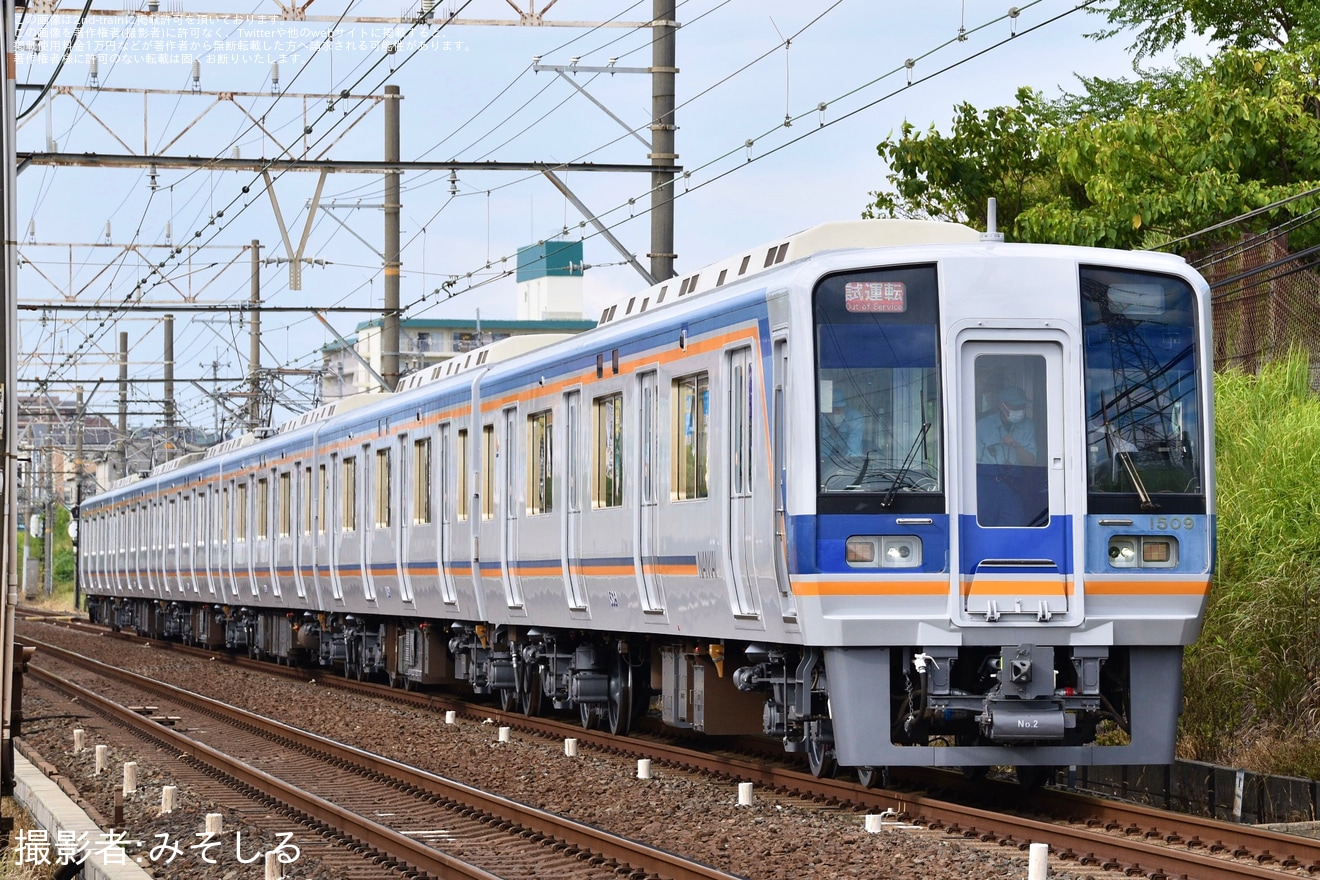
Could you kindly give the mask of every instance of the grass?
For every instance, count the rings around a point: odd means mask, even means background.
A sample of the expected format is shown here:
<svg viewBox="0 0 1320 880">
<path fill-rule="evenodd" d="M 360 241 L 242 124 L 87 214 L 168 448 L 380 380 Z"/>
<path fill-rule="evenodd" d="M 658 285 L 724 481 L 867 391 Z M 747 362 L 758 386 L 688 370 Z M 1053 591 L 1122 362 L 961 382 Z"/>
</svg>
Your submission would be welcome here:
<svg viewBox="0 0 1320 880">
<path fill-rule="evenodd" d="M 36 827 L 27 813 L 12 798 L 0 799 L 0 815 L 13 818 L 14 822 L 8 847 L 0 851 L 0 880 L 49 880 L 56 874 L 56 866 L 34 864 L 32 858 L 20 859 L 21 854 L 16 848 L 20 832 L 26 832 Z M 51 861 L 55 858 L 55 846 L 52 838 L 50 845 Z"/>
<path fill-rule="evenodd" d="M 1216 465 L 1218 496 L 1219 567 L 1200 640 L 1188 650 L 1184 675 L 1185 689 L 1179 756 L 1281 774 L 1320 777 L 1320 567 L 1320 397 L 1311 391 L 1309 366 L 1305 356 L 1295 355 L 1254 375 L 1231 372 L 1216 377 Z"/>
<path fill-rule="evenodd" d="M 29 572 L 23 604 L 44 608 L 65 610 L 73 608 L 74 589 L 75 555 L 72 539 L 68 536 L 69 511 L 58 505 L 54 511 L 55 527 L 46 530 L 42 538 L 29 537 L 26 532 L 20 532 L 17 545 L 21 580 L 24 540 L 28 540 L 27 553 L 28 559 L 34 563 Z M 45 592 L 44 552 L 46 539 L 53 539 L 52 550 L 52 592 L 49 596 Z"/>
</svg>

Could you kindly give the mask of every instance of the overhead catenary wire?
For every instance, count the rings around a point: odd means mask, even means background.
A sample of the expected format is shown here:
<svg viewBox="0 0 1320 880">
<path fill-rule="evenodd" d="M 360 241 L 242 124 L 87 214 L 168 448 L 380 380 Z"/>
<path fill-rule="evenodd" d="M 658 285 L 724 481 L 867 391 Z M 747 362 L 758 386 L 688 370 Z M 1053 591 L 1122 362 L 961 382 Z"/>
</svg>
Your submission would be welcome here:
<svg viewBox="0 0 1320 880">
<path fill-rule="evenodd" d="M 141 295 L 146 293 L 168 280 L 161 270 L 183 251 L 183 247 L 176 247 L 169 257 L 159 265 L 151 268 L 149 272 L 115 309 L 117 311 L 125 307 L 135 293 Z M 466 0 L 463 4 L 451 13 L 449 17 L 436 28 L 415 48 L 404 58 L 401 64 L 414 57 L 442 31 L 447 23 L 457 17 L 473 0 Z M 202 238 L 205 228 L 215 226 L 217 220 L 223 218 L 226 210 L 233 207 L 252 188 L 250 183 L 226 205 L 216 212 L 205 227 L 194 230 L 194 238 Z M 76 361 L 76 355 L 94 337 L 90 334 L 81 345 L 73 352 L 51 373 L 55 377 L 62 376 L 72 362 Z M 377 68 L 383 64 L 393 53 L 387 50 L 385 54 L 369 67 L 346 91 L 350 92 Z M 203 243 L 209 243 L 240 214 L 247 208 L 246 203 L 230 219 L 211 234 Z M 328 104 L 306 127 L 310 133 L 317 122 L 333 112 L 333 104 Z M 332 125 L 317 138 L 313 145 L 319 145 L 338 125 L 341 119 L 337 118 Z M 286 149 L 268 161 L 263 172 L 287 153 Z M 414 22 L 406 34 L 427 20 L 420 15 Z M 281 178 L 286 171 L 277 171 L 275 179 Z M 392 68 L 385 78 L 391 77 L 397 68 Z M 152 275 L 158 278 L 148 286 L 148 282 L 152 280 Z M 358 104 L 366 99 L 358 98 Z M 299 71 L 307 69 L 305 64 Z M 292 80 L 285 90 L 292 86 Z M 104 321 L 102 327 L 97 329 L 103 331 Z"/>
<path fill-rule="evenodd" d="M 1087 0 L 1021 31 L 1015 29 L 1010 35 L 923 76 L 906 81 L 902 86 L 828 121 L 822 119 L 818 124 L 756 156 L 747 155 L 746 161 L 696 183 L 690 182 L 693 176 L 790 127 L 781 123 L 684 172 L 683 177 L 665 185 L 677 185 L 681 179 L 686 188 L 673 194 L 675 199 L 688 195 L 729 175 L 888 100 L 916 85 L 942 75 L 1022 37 L 1049 26 L 1093 4 L 1096 0 Z M 966 41 L 955 37 L 857 86 L 839 96 L 792 117 L 792 123 L 813 115 L 893 76 L 911 73 L 916 61 L 924 60 L 949 47 Z M 589 222 L 598 222 L 610 229 L 649 212 L 649 207 L 638 208 L 636 203 L 656 192 L 653 187 L 578 223 L 582 229 Z M 442 293 L 436 302 L 444 301 L 511 275 L 514 270 L 500 270 L 464 288 L 455 288 L 456 281 L 475 275 L 480 270 L 474 267 L 471 271 L 453 276 L 447 287 L 438 288 L 410 303 L 401 310 L 404 314 Z M 965 38 L 1007 20 L 1017 21 L 1019 13 L 1045 1 L 1033 0 L 1009 13 L 995 17 L 960 34 Z M 838 5 L 837 1 L 789 37 L 795 39 Z M 729 76 L 732 76 L 778 50 L 777 45 Z M 514 259 L 515 255 L 507 254 L 498 260 L 490 261 L 485 266 Z M 626 211 L 629 216 L 613 221 L 606 219 Z M 595 237 L 599 232 L 583 232 L 583 241 Z"/>
<path fill-rule="evenodd" d="M 696 171 L 704 170 L 709 167 L 715 163 L 720 161 L 726 158 L 732 154 L 732 153 L 741 151 L 742 147 L 741 146 L 721 155 L 699 167 Z M 705 184 L 724 176 L 732 172 L 735 168 L 724 172 L 711 180 L 712 181 L 706 181 L 703 183 L 698 183 L 694 185 L 691 180 L 691 175 L 690 173 L 687 179 L 688 181 L 688 191 L 690 192 L 705 185 Z M 776 152 L 780 149 L 784 149 L 784 148 L 801 139 L 801 137 L 792 140 L 785 144 L 782 144 L 769 151 L 764 153 L 760 156 L 754 158 L 750 161 L 756 161 L 763 158 L 766 156 L 770 155 L 774 152 Z M 162 274 L 157 272 L 152 274 L 161 276 L 159 280 L 153 279 L 152 278 L 150 287 L 154 287 L 158 285 L 163 282 L 164 278 Z M 850 95 L 863 88 L 867 87 L 875 82 L 879 81 L 880 77 L 878 79 L 859 87 L 848 93 L 844 96 Z M 216 212 L 221 215 L 220 216 L 224 217 L 224 211 L 228 210 L 233 206 L 234 202 L 232 200 L 229 204 L 222 208 L 220 212 Z M 231 219 L 225 222 L 218 224 L 221 229 L 227 227 L 232 220 L 233 216 L 238 215 L 236 214 L 242 211 L 231 214 Z M 506 276 L 511 273 L 505 272 L 503 273 L 497 272 L 492 274 L 491 278 L 502 277 Z M 817 109 L 814 108 L 806 113 L 802 114 L 797 118 L 815 113 Z M 823 123 L 821 127 L 826 127 L 835 123 L 840 120 L 833 120 L 828 123 Z M 768 54 L 773 54 L 777 49 L 782 47 L 782 45 L 777 45 L 771 49 Z M 207 240 L 213 240 L 215 235 L 221 230 L 217 229 L 215 233 L 212 234 L 211 239 Z M 762 135 L 755 139 L 758 142 L 767 135 Z M 775 131 L 779 131 L 781 127 L 777 124 L 775 127 Z M 871 104 L 865 105 L 868 107 L 873 105 L 879 102 L 877 101 Z M 925 79 L 929 79 L 931 77 L 923 77 L 922 80 L 917 80 L 919 82 Z M 630 210 L 630 215 L 628 219 L 635 215 Z M 837 98 L 830 103 L 834 103 L 841 99 Z M 483 191 L 490 192 L 492 188 L 488 188 Z M 602 217 L 610 212 L 602 212 Z M 819 130 L 820 129 L 812 129 L 812 133 Z M 210 223 L 212 224 L 207 224 L 208 226 L 213 225 L 218 225 L 214 223 Z M 476 274 L 477 269 L 473 272 L 468 274 Z M 619 206 L 616 206 L 615 211 L 619 210 Z M 864 108 L 859 108 L 859 110 L 853 112 L 860 112 L 860 109 L 866 109 Z M 710 90 L 711 89 L 705 89 L 703 93 Z M 744 167 L 746 166 L 740 165 L 736 167 Z M 896 68 L 896 70 L 900 70 L 903 68 Z M 892 92 L 890 96 L 885 96 L 886 98 L 892 96 Z M 202 228 L 203 229 L 207 228 L 204 225 Z M 323 133 L 322 138 L 326 137 Z M 926 55 L 923 55 L 922 58 L 926 57 Z M 409 308 L 413 307 L 410 304 Z M 972 31 L 975 32 L 976 28 Z M 618 222 L 624 222 L 623 220 Z M 838 6 L 837 2 L 835 5 Z M 891 75 L 893 72 L 891 70 Z M 728 79 L 726 76 L 726 81 Z M 456 293 L 452 295 L 457 295 Z M 710 87 L 714 88 L 715 86 Z M 885 98 L 880 99 L 884 100 Z M 678 195 L 682 195 L 681 193 Z M 641 213 L 645 213 L 644 211 Z M 801 33 L 801 31 L 798 32 Z M 406 64 L 406 58 L 405 61 Z"/>
</svg>

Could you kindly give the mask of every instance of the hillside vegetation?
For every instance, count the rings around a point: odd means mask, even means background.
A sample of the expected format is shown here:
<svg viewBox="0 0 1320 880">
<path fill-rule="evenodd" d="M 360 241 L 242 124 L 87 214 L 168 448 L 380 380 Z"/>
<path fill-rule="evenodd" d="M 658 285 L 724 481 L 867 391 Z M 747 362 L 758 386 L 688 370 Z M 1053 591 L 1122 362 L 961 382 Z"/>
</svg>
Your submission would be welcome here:
<svg viewBox="0 0 1320 880">
<path fill-rule="evenodd" d="M 1201 639 L 1186 653 L 1184 710 L 1179 747 L 1180 756 L 1280 774 L 1320 777 L 1320 567 L 1320 397 L 1311 391 L 1307 359 L 1299 355 L 1269 366 L 1258 375 L 1230 372 L 1216 376 L 1216 464 L 1218 495 L 1218 570 Z"/>
</svg>

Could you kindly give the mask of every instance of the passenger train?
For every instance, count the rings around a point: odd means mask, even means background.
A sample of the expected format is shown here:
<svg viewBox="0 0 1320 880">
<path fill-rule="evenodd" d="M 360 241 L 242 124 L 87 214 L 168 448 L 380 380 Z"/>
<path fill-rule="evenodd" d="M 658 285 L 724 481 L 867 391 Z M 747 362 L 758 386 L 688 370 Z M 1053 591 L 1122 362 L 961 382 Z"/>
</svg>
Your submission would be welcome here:
<svg viewBox="0 0 1320 880">
<path fill-rule="evenodd" d="M 955 224 L 877 219 L 825 224 L 652 287 L 607 308 L 595 329 L 574 336 L 510 337 L 407 377 L 393 393 L 354 396 L 123 480 L 81 506 L 80 571 L 90 617 L 111 626 L 411 686 L 460 685 L 495 698 L 507 712 L 562 711 L 623 734 L 648 710 L 670 725 L 711 734 L 767 734 L 806 756 L 813 773 L 853 766 L 868 783 L 884 768 L 907 765 L 1040 767 L 1171 762 L 1180 707 L 1182 650 L 1198 636 L 1215 558 L 1209 287 L 1181 258 L 1162 254 L 1014 243 Z"/>
</svg>

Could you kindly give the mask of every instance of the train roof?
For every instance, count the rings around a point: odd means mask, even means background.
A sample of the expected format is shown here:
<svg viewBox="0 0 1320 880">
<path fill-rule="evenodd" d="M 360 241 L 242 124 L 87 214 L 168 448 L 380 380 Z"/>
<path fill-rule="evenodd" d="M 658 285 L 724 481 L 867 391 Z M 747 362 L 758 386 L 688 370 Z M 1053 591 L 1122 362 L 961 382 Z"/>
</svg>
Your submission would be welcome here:
<svg viewBox="0 0 1320 880">
<path fill-rule="evenodd" d="M 687 276 L 663 281 L 606 308 L 601 315 L 600 325 L 610 324 L 692 295 L 709 292 L 734 281 L 750 277 L 779 265 L 823 252 L 856 248 L 894 247 L 933 244 L 972 243 L 980 241 L 980 233 L 966 225 L 944 222 L 902 219 L 875 219 L 825 223 L 767 243 L 702 268 Z"/>
<path fill-rule="evenodd" d="M 454 356 L 438 364 L 411 374 L 402 379 L 396 389 L 395 393 L 409 391 L 464 371 L 510 359 L 576 335 L 572 333 L 543 333 L 511 336 L 459 355 Z"/>
</svg>

